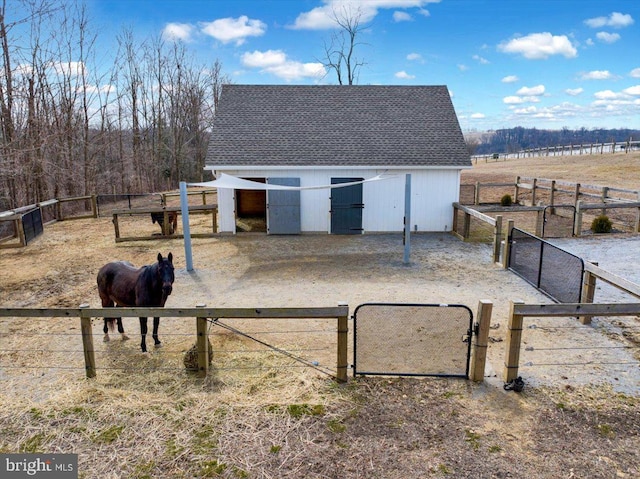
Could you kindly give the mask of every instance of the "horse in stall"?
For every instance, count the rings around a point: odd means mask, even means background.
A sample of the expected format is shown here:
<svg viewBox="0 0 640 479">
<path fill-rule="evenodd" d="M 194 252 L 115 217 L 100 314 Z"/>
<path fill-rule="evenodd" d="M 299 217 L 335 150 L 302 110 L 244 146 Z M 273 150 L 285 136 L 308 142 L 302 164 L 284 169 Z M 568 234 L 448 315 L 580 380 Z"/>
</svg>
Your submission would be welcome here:
<svg viewBox="0 0 640 479">
<path fill-rule="evenodd" d="M 109 262 L 99 270 L 97 277 L 98 290 L 102 303 L 102 307 L 111 307 L 115 306 L 124 307 L 164 307 L 166 300 L 171 293 L 174 280 L 174 269 L 172 252 L 165 258 L 158 252 L 157 261 L 153 264 L 137 268 L 127 261 Z M 124 332 L 121 317 L 115 318 L 104 318 L 104 341 L 109 341 L 108 331 L 114 329 L 114 322 L 117 322 L 117 326 L 123 340 L 128 339 Z M 140 317 L 141 343 L 142 352 L 146 352 L 147 317 Z M 154 317 L 152 336 L 156 347 L 161 347 L 161 342 L 158 338 L 159 317 Z"/>
<path fill-rule="evenodd" d="M 172 236 L 176 230 L 177 232 L 177 223 L 178 213 L 174 211 L 167 212 L 168 222 L 168 234 Z M 163 236 L 165 234 L 164 221 L 164 212 L 155 212 L 151 214 L 152 222 L 153 224 L 158 223 L 162 231 Z"/>
</svg>

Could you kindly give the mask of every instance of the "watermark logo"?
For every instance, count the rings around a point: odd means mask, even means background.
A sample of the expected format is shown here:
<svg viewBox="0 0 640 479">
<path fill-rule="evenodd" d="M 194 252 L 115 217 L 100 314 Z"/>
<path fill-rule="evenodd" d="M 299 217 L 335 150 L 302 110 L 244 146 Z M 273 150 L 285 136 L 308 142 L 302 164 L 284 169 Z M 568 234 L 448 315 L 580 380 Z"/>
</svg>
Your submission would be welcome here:
<svg viewBox="0 0 640 479">
<path fill-rule="evenodd" d="M 78 458 L 77 454 L 0 454 L 0 477 L 4 479 L 28 479 L 32 478 L 55 479 L 78 479 Z"/>
</svg>

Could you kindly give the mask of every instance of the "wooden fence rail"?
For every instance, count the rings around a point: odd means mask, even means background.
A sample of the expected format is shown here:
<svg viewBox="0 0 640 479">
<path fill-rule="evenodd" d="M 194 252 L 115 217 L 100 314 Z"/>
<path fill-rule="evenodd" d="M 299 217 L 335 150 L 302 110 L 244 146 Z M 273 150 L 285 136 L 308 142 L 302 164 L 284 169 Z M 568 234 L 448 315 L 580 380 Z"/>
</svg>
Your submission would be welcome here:
<svg viewBox="0 0 640 479">
<path fill-rule="evenodd" d="M 348 321 L 349 307 L 341 304 L 335 307 L 295 308 L 209 308 L 204 306 L 193 308 L 92 308 L 82 304 L 79 308 L 0 308 L 0 317 L 57 317 L 80 318 L 86 373 L 87 378 L 96 377 L 95 351 L 93 341 L 91 318 L 120 317 L 169 317 L 196 318 L 196 341 L 198 349 L 198 374 L 202 377 L 207 375 L 209 366 L 208 361 L 207 318 L 260 318 L 323 319 L 337 318 L 337 355 L 336 378 L 339 382 L 345 382 L 347 378 L 347 368 Z"/>
<path fill-rule="evenodd" d="M 505 358 L 503 374 L 503 380 L 508 383 L 518 378 L 519 363 L 523 325 L 523 318 L 528 317 L 571 317 L 578 316 L 582 317 L 603 316 L 632 316 L 640 314 L 640 303 L 591 304 L 583 303 L 548 304 L 525 304 L 521 302 L 511 301 L 505 347 Z"/>
</svg>

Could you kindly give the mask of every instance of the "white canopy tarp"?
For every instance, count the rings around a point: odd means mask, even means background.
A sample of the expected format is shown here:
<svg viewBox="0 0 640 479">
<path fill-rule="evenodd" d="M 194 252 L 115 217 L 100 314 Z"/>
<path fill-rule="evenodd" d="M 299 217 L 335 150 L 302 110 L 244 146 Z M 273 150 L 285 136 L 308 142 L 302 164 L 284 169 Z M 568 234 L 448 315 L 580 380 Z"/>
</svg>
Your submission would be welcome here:
<svg viewBox="0 0 640 479">
<path fill-rule="evenodd" d="M 193 183 L 187 183 L 187 186 L 197 187 L 220 188 L 244 190 L 288 190 L 297 191 L 301 190 L 322 189 L 338 188 L 360 184 L 368 182 L 378 181 L 397 177 L 397 175 L 378 175 L 374 177 L 359 181 L 325 185 L 302 186 L 298 187 L 294 186 L 288 186 L 265 183 L 258 182 L 244 179 L 223 173 L 220 173 L 216 180 L 207 182 Z"/>
</svg>

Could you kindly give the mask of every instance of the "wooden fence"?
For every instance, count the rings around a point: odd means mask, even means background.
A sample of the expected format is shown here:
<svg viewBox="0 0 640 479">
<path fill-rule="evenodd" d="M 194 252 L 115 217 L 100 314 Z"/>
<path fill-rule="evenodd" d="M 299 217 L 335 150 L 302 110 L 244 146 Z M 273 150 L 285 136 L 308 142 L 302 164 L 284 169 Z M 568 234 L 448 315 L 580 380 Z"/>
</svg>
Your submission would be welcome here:
<svg viewBox="0 0 640 479">
<path fill-rule="evenodd" d="M 602 143 L 575 144 L 543 147 L 524 149 L 517 152 L 509 153 L 496 153 L 472 156 L 472 161 L 477 164 L 479 161 L 490 162 L 504 161 L 511 159 L 546 156 L 562 156 L 589 155 L 609 153 L 628 153 L 632 151 L 640 149 L 640 141 L 629 141 L 618 143 L 614 142 Z"/>
<path fill-rule="evenodd" d="M 345 303 L 334 307 L 296 308 L 210 308 L 203 306 L 192 308 L 89 308 L 86 304 L 76 308 L 0 308 L 0 317 L 19 318 L 56 317 L 79 318 L 80 322 L 85 364 L 85 373 L 88 378 L 95 377 L 97 369 L 92 328 L 92 318 L 118 317 L 163 317 L 196 318 L 196 342 L 198 373 L 199 377 L 205 377 L 209 370 L 209 353 L 208 322 L 210 318 L 219 319 L 258 319 L 328 319 L 335 318 L 337 322 L 336 373 L 335 377 L 338 382 L 346 382 L 348 367 L 348 331 L 349 307 Z M 488 340 L 492 311 L 492 302 L 488 300 L 480 300 L 478 306 L 477 319 L 472 332 L 475 336 L 472 352 L 470 372 L 470 379 L 478 382 L 483 381 L 487 354 Z"/>
<path fill-rule="evenodd" d="M 196 345 L 198 353 L 198 376 L 205 377 L 209 369 L 208 332 L 207 324 L 209 318 L 255 318 L 326 319 L 337 318 L 337 355 L 336 378 L 339 382 L 345 382 L 347 378 L 348 361 L 347 357 L 348 319 L 349 308 L 346 304 L 333 307 L 301 308 L 209 308 L 205 307 L 187 308 L 92 308 L 82 304 L 79 308 L 0 308 L 0 317 L 43 317 L 47 318 L 58 317 L 79 318 L 84 352 L 86 376 L 91 378 L 96 376 L 96 367 L 91 318 L 120 317 L 167 317 L 196 318 Z"/>
<path fill-rule="evenodd" d="M 53 208 L 53 220 L 43 223 L 48 224 L 54 221 L 64 221 L 91 218 L 97 218 L 97 210 L 96 195 L 83 196 L 60 199 L 52 199 L 0 213 L 0 224 L 4 222 L 12 222 L 12 235 L 0 238 L 0 248 L 9 248 L 22 247 L 26 246 L 27 242 L 22 223 L 22 219 L 25 213 L 32 211 L 34 209 L 40 209 L 44 219 L 46 209 Z M 90 205 L 90 213 L 86 213 L 86 207 L 80 208 L 83 213 L 67 215 L 64 214 L 63 205 L 72 203 L 74 202 L 82 202 Z M 18 240 L 13 242 L 10 240 Z"/>
<path fill-rule="evenodd" d="M 521 302 L 511 302 L 506 342 L 505 364 L 503 377 L 506 383 L 517 379 L 518 373 L 522 331 L 524 317 L 578 317 L 580 322 L 585 325 L 590 324 L 592 316 L 640 316 L 640 303 L 615 303 L 611 304 L 593 303 L 597 279 L 601 280 L 640 300 L 640 285 L 634 283 L 601 268 L 597 264 L 586 262 L 580 303 L 552 304 L 525 304 Z"/>
<path fill-rule="evenodd" d="M 169 214 L 181 215 L 181 207 L 157 207 L 155 208 L 141 208 L 118 210 L 112 211 L 115 234 L 115 241 L 119 242 L 145 240 L 154 240 L 162 238 L 166 239 L 171 238 L 184 238 L 182 234 L 168 234 Z M 163 214 L 162 232 L 162 236 L 153 235 L 137 236 L 121 236 L 119 217 L 123 216 L 144 216 L 147 223 L 153 214 Z M 211 233 L 191 233 L 190 237 L 197 238 L 205 238 L 217 236 L 217 205 L 197 205 L 188 207 L 189 215 L 196 214 L 212 214 L 212 229 Z"/>
<path fill-rule="evenodd" d="M 474 205 L 478 206 L 498 203 L 500 195 L 506 192 L 512 192 L 513 200 L 518 206 L 514 206 L 512 210 L 523 211 L 522 207 L 539 208 L 541 214 L 545 206 L 573 206 L 576 210 L 573 234 L 577 236 L 581 236 L 584 216 L 598 210 L 598 214 L 607 214 L 608 209 L 623 213 L 627 210 L 627 216 L 617 220 L 626 224 L 633 233 L 640 232 L 640 190 L 635 190 L 604 186 L 588 185 L 558 180 L 518 176 L 513 183 L 483 183 L 477 182 L 474 186 Z M 497 188 L 498 194 L 491 197 L 491 201 L 483 200 L 482 194 Z M 511 210 L 504 208 L 493 210 L 502 212 Z M 536 228 L 536 235 L 541 235 Z M 538 224 L 543 225 L 539 219 Z"/>
</svg>

